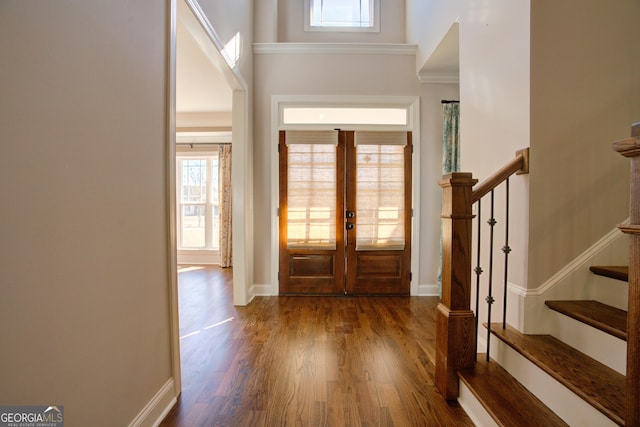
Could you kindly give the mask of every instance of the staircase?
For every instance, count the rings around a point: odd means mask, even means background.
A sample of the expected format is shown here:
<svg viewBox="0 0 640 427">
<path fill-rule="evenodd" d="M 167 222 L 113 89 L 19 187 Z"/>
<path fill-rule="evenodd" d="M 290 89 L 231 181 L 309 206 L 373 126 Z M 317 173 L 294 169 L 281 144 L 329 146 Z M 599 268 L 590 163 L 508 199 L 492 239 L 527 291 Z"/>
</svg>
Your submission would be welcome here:
<svg viewBox="0 0 640 427">
<path fill-rule="evenodd" d="M 618 369 L 611 368 L 611 360 L 598 360 L 598 355 L 590 354 L 589 343 L 578 343 L 575 347 L 566 343 L 561 331 L 555 331 L 548 335 L 526 335 L 507 325 L 504 330 L 499 322 L 492 325 L 491 332 L 499 340 L 493 351 L 492 363 L 478 362 L 473 369 L 460 370 L 458 374 L 461 382 L 461 403 L 474 419 L 483 425 L 516 426 L 566 425 L 583 426 L 606 426 L 624 425 L 625 377 Z M 563 321 L 568 323 L 577 322 L 596 333 L 606 334 L 619 345 L 607 345 L 605 356 L 615 353 L 624 357 L 626 350 L 626 311 L 592 300 L 588 301 L 544 301 L 547 307 L 564 317 Z M 591 272 L 607 277 L 618 274 L 622 267 L 592 267 Z M 495 393 L 500 388 L 506 396 L 502 401 Z M 604 342 L 597 338 L 586 338 L 590 342 Z M 623 280 L 624 276 L 617 276 L 615 280 Z M 590 336 L 588 331 L 580 337 Z M 557 329 L 571 328 L 564 325 Z"/>
<path fill-rule="evenodd" d="M 479 186 L 470 173 L 455 173 L 443 176 L 443 235 L 448 244 L 443 246 L 442 300 L 437 313 L 436 384 L 443 395 L 450 400 L 457 399 L 478 426 L 553 426 L 557 425 L 586 426 L 640 426 L 640 333 L 640 235 L 640 123 L 632 125 L 632 138 L 614 143 L 614 150 L 631 159 L 631 204 L 630 224 L 617 226 L 629 237 L 629 266 L 590 266 L 591 273 L 601 278 L 597 286 L 604 286 L 592 300 L 544 300 L 544 316 L 549 320 L 550 328 L 546 335 L 525 335 L 506 323 L 506 317 L 499 323 L 484 323 L 493 339 L 487 342 L 489 357 L 482 355 L 476 358 L 477 341 L 475 312 L 470 308 L 471 285 L 471 231 L 475 210 L 471 206 L 491 191 L 491 218 L 488 222 L 493 228 L 493 188 L 506 181 L 508 195 L 508 178 L 514 173 L 528 173 L 528 152 L 518 152 L 515 159 Z M 487 302 L 490 308 L 494 301 L 489 278 Z M 503 248 L 506 266 L 510 249 L 507 243 Z M 476 270 L 478 291 L 482 268 Z M 507 270 L 505 266 L 504 292 L 506 296 Z M 494 248 L 492 227 L 490 248 Z"/>
</svg>

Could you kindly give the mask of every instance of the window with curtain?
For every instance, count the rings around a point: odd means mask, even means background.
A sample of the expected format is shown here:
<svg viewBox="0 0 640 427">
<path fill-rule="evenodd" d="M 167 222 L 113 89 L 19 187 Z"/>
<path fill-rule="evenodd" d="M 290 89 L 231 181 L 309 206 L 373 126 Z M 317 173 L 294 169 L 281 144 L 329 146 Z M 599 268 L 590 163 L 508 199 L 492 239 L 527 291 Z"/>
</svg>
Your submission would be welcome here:
<svg viewBox="0 0 640 427">
<path fill-rule="evenodd" d="M 232 267 L 233 264 L 232 225 L 232 148 L 231 144 L 219 144 L 218 149 L 219 181 L 219 192 L 218 196 L 219 206 L 219 256 L 220 260 L 219 265 L 222 267 Z"/>
</svg>

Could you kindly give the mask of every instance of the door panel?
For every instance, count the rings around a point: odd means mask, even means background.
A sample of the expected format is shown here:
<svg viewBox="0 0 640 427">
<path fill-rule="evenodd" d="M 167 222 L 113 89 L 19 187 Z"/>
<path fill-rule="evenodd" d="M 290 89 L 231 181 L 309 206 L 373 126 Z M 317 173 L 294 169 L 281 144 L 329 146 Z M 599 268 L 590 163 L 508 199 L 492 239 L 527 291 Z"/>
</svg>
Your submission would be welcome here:
<svg viewBox="0 0 640 427">
<path fill-rule="evenodd" d="M 304 134 L 287 132 L 280 132 L 279 151 L 280 155 L 279 264 L 280 294 L 342 294 L 344 290 L 344 233 L 342 212 L 344 211 L 344 143 L 340 142 L 338 132 L 330 132 L 334 135 L 321 132 Z M 328 137 L 334 140 L 327 143 Z"/>
<path fill-rule="evenodd" d="M 326 141 L 326 132 L 288 132 L 280 132 L 280 234 L 279 267 L 280 293 L 391 295 L 408 295 L 410 287 L 411 223 L 411 133 L 339 131 Z M 332 200 L 335 206 L 328 207 Z"/>
<path fill-rule="evenodd" d="M 383 294 L 408 295 L 410 290 L 411 223 L 411 134 L 394 135 L 390 132 L 380 141 L 375 134 L 373 140 L 362 139 L 352 132 L 348 132 L 346 140 L 347 152 L 346 165 L 347 211 L 355 213 L 351 221 L 355 226 L 347 230 L 346 277 L 345 291 L 350 294 L 378 295 Z"/>
<path fill-rule="evenodd" d="M 298 255 L 294 253 L 289 255 L 289 275 L 293 277 L 333 277 L 335 268 L 334 269 L 335 258 L 334 254 L 304 254 Z"/>
</svg>

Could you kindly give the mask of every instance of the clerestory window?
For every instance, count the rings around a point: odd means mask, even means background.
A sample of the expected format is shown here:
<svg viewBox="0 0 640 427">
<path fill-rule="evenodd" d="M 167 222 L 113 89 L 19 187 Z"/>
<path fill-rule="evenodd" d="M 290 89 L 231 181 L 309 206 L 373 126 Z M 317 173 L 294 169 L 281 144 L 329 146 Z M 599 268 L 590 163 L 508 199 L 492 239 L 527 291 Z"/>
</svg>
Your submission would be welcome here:
<svg viewBox="0 0 640 427">
<path fill-rule="evenodd" d="M 305 31 L 360 31 L 379 32 L 379 0 L 305 0 Z"/>
</svg>

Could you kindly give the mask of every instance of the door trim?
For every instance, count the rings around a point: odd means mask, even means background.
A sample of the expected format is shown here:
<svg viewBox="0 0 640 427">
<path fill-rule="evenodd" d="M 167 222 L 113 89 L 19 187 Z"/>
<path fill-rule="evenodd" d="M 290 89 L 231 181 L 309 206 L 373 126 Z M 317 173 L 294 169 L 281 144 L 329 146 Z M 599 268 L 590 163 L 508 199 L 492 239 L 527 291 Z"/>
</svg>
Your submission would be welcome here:
<svg viewBox="0 0 640 427">
<path fill-rule="evenodd" d="M 219 67 L 233 91 L 232 108 L 232 126 L 234 130 L 232 140 L 234 151 L 232 172 L 233 198 L 242 201 L 233 205 L 233 256 L 234 260 L 233 279 L 234 305 L 244 306 L 248 304 L 253 296 L 250 291 L 250 285 L 253 281 L 253 242 L 252 238 L 253 214 L 251 209 L 253 197 L 252 148 L 250 143 L 249 102 L 249 87 L 237 67 L 232 68 L 227 64 L 222 55 L 224 45 L 197 0 L 167 0 L 168 10 L 166 26 L 167 45 L 166 49 L 167 61 L 165 65 L 167 74 L 166 87 L 166 148 L 167 158 L 165 164 L 167 171 L 167 210 L 168 266 L 170 339 L 172 374 L 176 396 L 180 395 L 182 384 L 181 377 L 177 265 L 176 206 L 176 146 L 176 102 L 177 26 L 179 2 L 183 1 L 197 23 L 198 33 L 198 40 L 208 47 L 206 53 L 209 59 Z"/>
<path fill-rule="evenodd" d="M 414 152 L 412 158 L 412 206 L 413 210 L 411 239 L 412 243 L 411 270 L 413 279 L 410 286 L 410 295 L 415 296 L 419 294 L 418 290 L 420 258 L 419 249 L 420 214 L 420 108 L 419 104 L 420 98 L 416 96 L 369 96 L 295 95 L 272 95 L 271 102 L 271 139 L 270 143 L 271 161 L 271 192 L 270 196 L 271 218 L 271 257 L 270 261 L 271 275 L 271 283 L 268 289 L 263 288 L 261 294 L 268 295 L 279 295 L 278 273 L 279 269 L 279 219 L 277 214 L 279 205 L 279 163 L 278 146 L 280 130 L 305 129 L 332 129 L 338 126 L 332 124 L 316 125 L 302 125 L 288 126 L 282 123 L 281 111 L 284 106 L 329 107 L 407 108 L 407 126 L 339 125 L 345 130 L 361 131 L 366 130 L 404 130 L 412 132 Z"/>
</svg>

